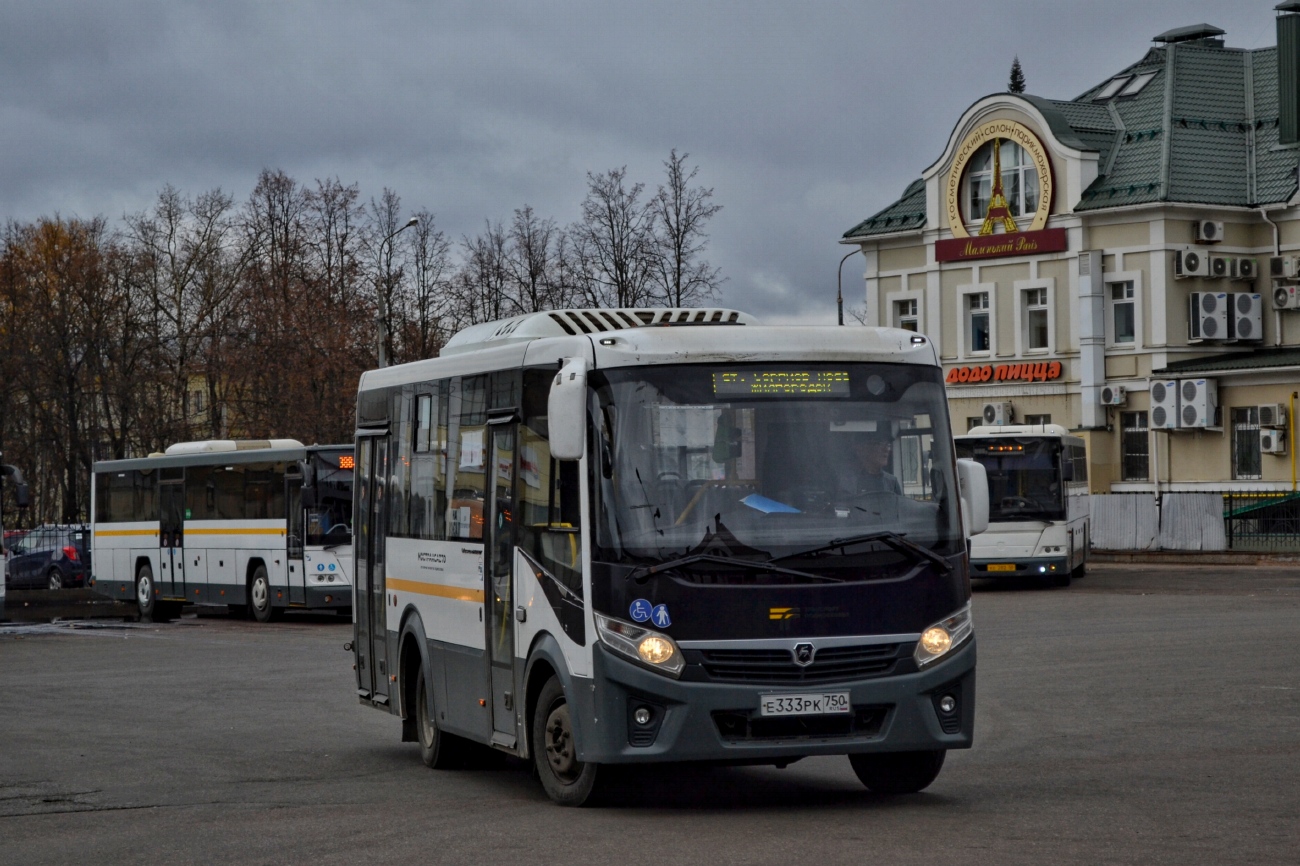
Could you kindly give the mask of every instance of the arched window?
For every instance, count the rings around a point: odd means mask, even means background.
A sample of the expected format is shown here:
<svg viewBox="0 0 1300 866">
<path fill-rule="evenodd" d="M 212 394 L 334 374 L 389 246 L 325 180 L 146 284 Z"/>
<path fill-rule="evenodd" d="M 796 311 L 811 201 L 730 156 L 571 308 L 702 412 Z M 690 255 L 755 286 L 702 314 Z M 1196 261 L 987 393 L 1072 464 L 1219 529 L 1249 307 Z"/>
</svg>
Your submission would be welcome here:
<svg viewBox="0 0 1300 866">
<path fill-rule="evenodd" d="M 978 223 L 984 221 L 993 194 L 994 146 L 1000 145 L 999 161 L 1002 179 L 1002 191 L 1012 218 L 1036 214 L 1040 195 L 1038 174 L 1027 152 L 1016 143 L 1003 139 L 996 139 L 982 146 L 971 159 L 967 171 L 967 222 Z"/>
</svg>

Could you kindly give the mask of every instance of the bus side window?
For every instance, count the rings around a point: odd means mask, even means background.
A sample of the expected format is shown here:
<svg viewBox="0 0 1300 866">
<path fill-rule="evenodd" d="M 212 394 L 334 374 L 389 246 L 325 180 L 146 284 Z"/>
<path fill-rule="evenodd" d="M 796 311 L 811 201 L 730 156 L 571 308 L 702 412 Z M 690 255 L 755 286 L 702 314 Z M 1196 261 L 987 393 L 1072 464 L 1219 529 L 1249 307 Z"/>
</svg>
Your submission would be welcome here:
<svg viewBox="0 0 1300 866">
<path fill-rule="evenodd" d="M 450 492 L 446 515 L 447 539 L 476 540 L 483 539 L 484 504 L 486 500 L 487 450 L 488 445 L 486 421 L 488 376 L 481 375 L 451 380 L 450 413 L 453 424 L 449 436 L 448 472 Z"/>
<path fill-rule="evenodd" d="M 524 423 L 519 426 L 519 478 L 517 501 L 521 512 L 519 544 L 557 578 L 576 591 L 581 592 L 581 566 L 580 481 L 577 461 L 558 461 L 551 458 L 547 433 L 547 396 L 553 375 L 551 371 L 525 371 L 523 394 Z"/>
</svg>

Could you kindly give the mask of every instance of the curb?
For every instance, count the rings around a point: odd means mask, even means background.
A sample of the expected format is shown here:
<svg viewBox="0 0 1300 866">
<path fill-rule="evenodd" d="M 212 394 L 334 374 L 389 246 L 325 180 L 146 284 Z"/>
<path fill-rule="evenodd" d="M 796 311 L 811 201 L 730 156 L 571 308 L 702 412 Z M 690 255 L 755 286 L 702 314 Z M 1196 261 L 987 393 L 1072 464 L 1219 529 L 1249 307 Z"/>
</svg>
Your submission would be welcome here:
<svg viewBox="0 0 1300 866">
<path fill-rule="evenodd" d="M 1088 553 L 1089 563 L 1136 563 L 1178 565 L 1224 565 L 1245 567 L 1255 565 L 1300 565 L 1300 553 L 1235 552 L 1213 551 L 1202 552 L 1188 551 L 1103 551 L 1093 550 Z"/>
</svg>

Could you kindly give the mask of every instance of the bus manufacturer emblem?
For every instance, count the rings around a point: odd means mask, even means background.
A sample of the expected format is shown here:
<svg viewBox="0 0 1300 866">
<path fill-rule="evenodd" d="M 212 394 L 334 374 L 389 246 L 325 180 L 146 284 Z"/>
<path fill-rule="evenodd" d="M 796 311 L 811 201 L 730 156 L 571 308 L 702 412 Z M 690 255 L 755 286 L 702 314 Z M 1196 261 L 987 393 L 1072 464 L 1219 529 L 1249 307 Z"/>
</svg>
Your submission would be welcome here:
<svg viewBox="0 0 1300 866">
<path fill-rule="evenodd" d="M 814 661 L 815 651 L 813 644 L 809 643 L 799 643 L 794 646 L 792 651 L 794 663 L 799 666 L 804 667 L 808 666 Z"/>
</svg>

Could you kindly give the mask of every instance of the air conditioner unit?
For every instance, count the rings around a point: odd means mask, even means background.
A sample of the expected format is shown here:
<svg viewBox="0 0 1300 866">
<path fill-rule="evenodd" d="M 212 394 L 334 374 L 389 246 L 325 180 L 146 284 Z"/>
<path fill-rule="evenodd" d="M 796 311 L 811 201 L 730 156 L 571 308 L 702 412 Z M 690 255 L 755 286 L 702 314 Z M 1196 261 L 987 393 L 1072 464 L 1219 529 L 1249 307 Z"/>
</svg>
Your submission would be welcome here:
<svg viewBox="0 0 1300 866">
<path fill-rule="evenodd" d="M 1262 295 L 1254 293 L 1228 293 L 1228 327 L 1229 339 L 1253 342 L 1263 341 Z"/>
<path fill-rule="evenodd" d="M 1273 289 L 1273 309 L 1278 310 L 1287 310 L 1300 309 L 1300 285 L 1275 285 Z"/>
<path fill-rule="evenodd" d="M 1189 294 L 1189 341 L 1224 340 L 1229 339 L 1228 322 L 1228 293 L 1194 292 Z"/>
<path fill-rule="evenodd" d="M 1172 380 L 1151 381 L 1149 390 L 1150 404 L 1150 423 L 1152 428 L 1159 429 L 1175 429 L 1178 425 L 1178 390 L 1179 382 Z"/>
<path fill-rule="evenodd" d="M 1198 428 L 1217 427 L 1217 379 L 1186 379 L 1179 382 L 1179 428 Z"/>
<path fill-rule="evenodd" d="M 1270 276 L 1275 279 L 1293 279 L 1300 275 L 1300 260 L 1293 256 L 1275 256 L 1269 258 Z"/>
<path fill-rule="evenodd" d="M 1278 455 L 1286 455 L 1286 434 L 1284 430 L 1266 428 L 1258 430 L 1260 450 L 1263 453 Z"/>
<path fill-rule="evenodd" d="M 1209 256 L 1209 269 L 1211 278 L 1226 278 L 1230 276 L 1234 259 L 1232 257 L 1220 256 Z"/>
<path fill-rule="evenodd" d="M 1208 257 L 1204 252 L 1197 250 L 1184 250 L 1176 252 L 1174 266 L 1174 275 L 1176 279 L 1183 279 L 1191 277 L 1204 277 L 1209 276 L 1209 264 Z"/>
<path fill-rule="evenodd" d="M 1256 407 L 1260 426 L 1267 428 L 1274 427 L 1281 428 L 1287 426 L 1288 406 L 1281 404 L 1262 404 Z"/>
<path fill-rule="evenodd" d="M 1124 406 L 1126 402 L 1126 390 L 1124 386 L 1114 385 L 1106 385 L 1101 389 L 1100 396 L 1100 404 L 1108 406 Z"/>
<path fill-rule="evenodd" d="M 1231 269 L 1230 276 L 1233 280 L 1253 282 L 1256 278 L 1258 273 L 1258 269 L 1256 260 L 1252 258 L 1236 258 L 1231 261 Z"/>
<path fill-rule="evenodd" d="M 984 403 L 982 414 L 984 425 L 1007 425 L 1012 423 L 1014 419 L 1014 406 L 1009 402 Z"/>
<path fill-rule="evenodd" d="M 1198 220 L 1195 225 L 1195 238 L 1197 243 L 1206 244 L 1221 242 L 1224 231 L 1224 223 L 1220 221 L 1204 220 Z"/>
</svg>

